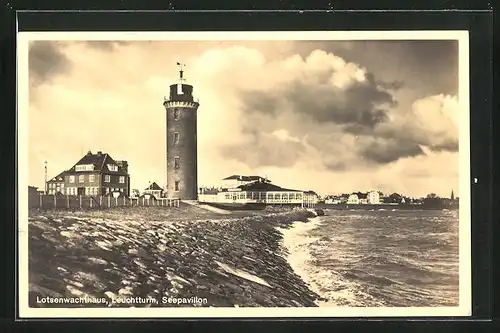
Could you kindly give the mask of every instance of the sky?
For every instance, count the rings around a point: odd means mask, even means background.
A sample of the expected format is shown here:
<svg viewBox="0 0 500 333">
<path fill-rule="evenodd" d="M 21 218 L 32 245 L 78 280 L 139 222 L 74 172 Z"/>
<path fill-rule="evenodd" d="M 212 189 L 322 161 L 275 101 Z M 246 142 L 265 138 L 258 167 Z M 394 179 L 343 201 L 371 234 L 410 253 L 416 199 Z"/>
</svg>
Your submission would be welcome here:
<svg viewBox="0 0 500 333">
<path fill-rule="evenodd" d="M 198 181 L 200 186 L 218 186 L 224 177 L 235 174 L 266 176 L 274 183 L 283 187 L 317 191 L 320 195 L 372 190 L 418 197 L 433 193 L 448 198 L 453 189 L 458 194 L 459 174 L 458 42 L 441 40 L 405 41 L 374 40 L 370 41 L 31 41 L 29 47 L 29 107 L 28 114 L 29 184 L 44 188 L 44 161 L 48 162 L 48 179 L 73 166 L 88 150 L 109 153 L 114 160 L 128 160 L 132 187 L 142 190 L 154 181 L 165 187 L 166 116 L 162 103 L 171 85 L 178 82 L 178 61 L 184 62 L 186 83 L 193 85 L 195 98 L 199 99 L 198 120 Z"/>
</svg>

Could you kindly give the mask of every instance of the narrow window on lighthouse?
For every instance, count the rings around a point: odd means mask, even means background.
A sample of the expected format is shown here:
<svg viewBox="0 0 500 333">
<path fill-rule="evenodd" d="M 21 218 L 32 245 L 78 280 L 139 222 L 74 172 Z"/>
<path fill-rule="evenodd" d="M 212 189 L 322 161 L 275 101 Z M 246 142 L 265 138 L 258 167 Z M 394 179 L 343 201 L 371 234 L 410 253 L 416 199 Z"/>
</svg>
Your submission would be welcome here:
<svg viewBox="0 0 500 333">
<path fill-rule="evenodd" d="M 174 189 L 175 191 L 179 191 L 179 187 L 180 183 L 179 181 L 175 181 L 174 185 Z"/>
<path fill-rule="evenodd" d="M 179 118 L 179 109 L 175 109 L 174 108 L 173 113 L 174 120 L 178 120 Z"/>
<path fill-rule="evenodd" d="M 174 139 L 173 137 L 174 141 L 174 144 L 178 144 L 179 142 L 179 134 L 178 132 L 174 132 Z"/>
<path fill-rule="evenodd" d="M 180 158 L 176 156 L 175 158 L 174 156 L 174 169 L 179 169 L 180 167 Z"/>
</svg>

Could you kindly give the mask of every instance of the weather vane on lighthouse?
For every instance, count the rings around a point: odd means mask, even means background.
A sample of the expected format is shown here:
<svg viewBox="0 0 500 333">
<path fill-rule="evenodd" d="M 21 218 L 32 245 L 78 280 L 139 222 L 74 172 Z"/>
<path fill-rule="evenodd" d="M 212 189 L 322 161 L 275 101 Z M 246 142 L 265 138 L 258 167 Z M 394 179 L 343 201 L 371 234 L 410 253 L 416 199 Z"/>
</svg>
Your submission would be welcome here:
<svg viewBox="0 0 500 333">
<path fill-rule="evenodd" d="M 177 61 L 177 65 L 178 65 L 180 69 L 179 70 L 179 79 L 181 83 L 186 80 L 185 79 L 183 76 L 184 71 L 183 69 L 186 65 L 182 63 L 178 62 Z"/>
</svg>

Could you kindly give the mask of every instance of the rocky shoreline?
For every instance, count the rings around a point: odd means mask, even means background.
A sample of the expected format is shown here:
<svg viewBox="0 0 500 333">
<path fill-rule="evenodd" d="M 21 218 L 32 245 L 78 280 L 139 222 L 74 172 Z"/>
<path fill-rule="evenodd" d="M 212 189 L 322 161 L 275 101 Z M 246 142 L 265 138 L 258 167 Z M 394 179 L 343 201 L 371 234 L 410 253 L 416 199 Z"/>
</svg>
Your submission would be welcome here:
<svg viewBox="0 0 500 333">
<path fill-rule="evenodd" d="M 281 247 L 282 233 L 276 228 L 287 228 L 296 221 L 305 221 L 314 216 L 312 212 L 300 209 L 292 211 L 268 211 L 256 213 L 234 213 L 227 215 L 219 215 L 191 207 L 175 208 L 154 207 L 120 208 L 97 212 L 31 212 L 29 218 L 29 257 L 30 307 L 177 307 L 181 306 L 246 307 L 315 307 L 318 297 L 293 271 L 286 259 L 287 252 Z M 40 303 L 41 298 L 88 298 L 105 299 L 107 303 Z M 146 304 L 137 303 L 119 303 L 114 300 L 129 298 L 153 299 L 157 301 Z M 186 300 L 183 304 L 169 302 L 171 299 Z M 205 302 L 185 302 L 193 299 Z"/>
</svg>

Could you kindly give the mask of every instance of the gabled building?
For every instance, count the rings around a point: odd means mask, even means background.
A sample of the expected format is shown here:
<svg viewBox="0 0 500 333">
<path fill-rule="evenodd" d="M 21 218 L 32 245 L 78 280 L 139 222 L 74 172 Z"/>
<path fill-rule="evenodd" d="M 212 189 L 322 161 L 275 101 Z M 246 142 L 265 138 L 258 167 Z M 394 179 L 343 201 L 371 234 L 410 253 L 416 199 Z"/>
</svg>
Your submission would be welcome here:
<svg viewBox="0 0 500 333">
<path fill-rule="evenodd" d="M 163 195 L 163 191 L 164 191 L 156 182 L 152 182 L 144 191 L 144 195 L 150 195 L 156 198 L 161 198 Z"/>
<path fill-rule="evenodd" d="M 98 151 L 95 155 L 90 151 L 85 155 L 74 165 L 69 169 L 62 172 L 47 182 L 47 185 L 49 194 L 86 195 L 107 195 L 113 193 L 117 193 L 121 195 L 129 196 L 130 192 L 130 177 L 128 173 L 128 162 L 115 160 L 108 154 Z"/>
<path fill-rule="evenodd" d="M 65 179 L 66 171 L 64 171 L 59 174 L 53 178 L 48 181 L 47 182 L 47 194 L 52 194 L 50 195 L 57 194 L 64 194 L 65 192 Z"/>
</svg>

